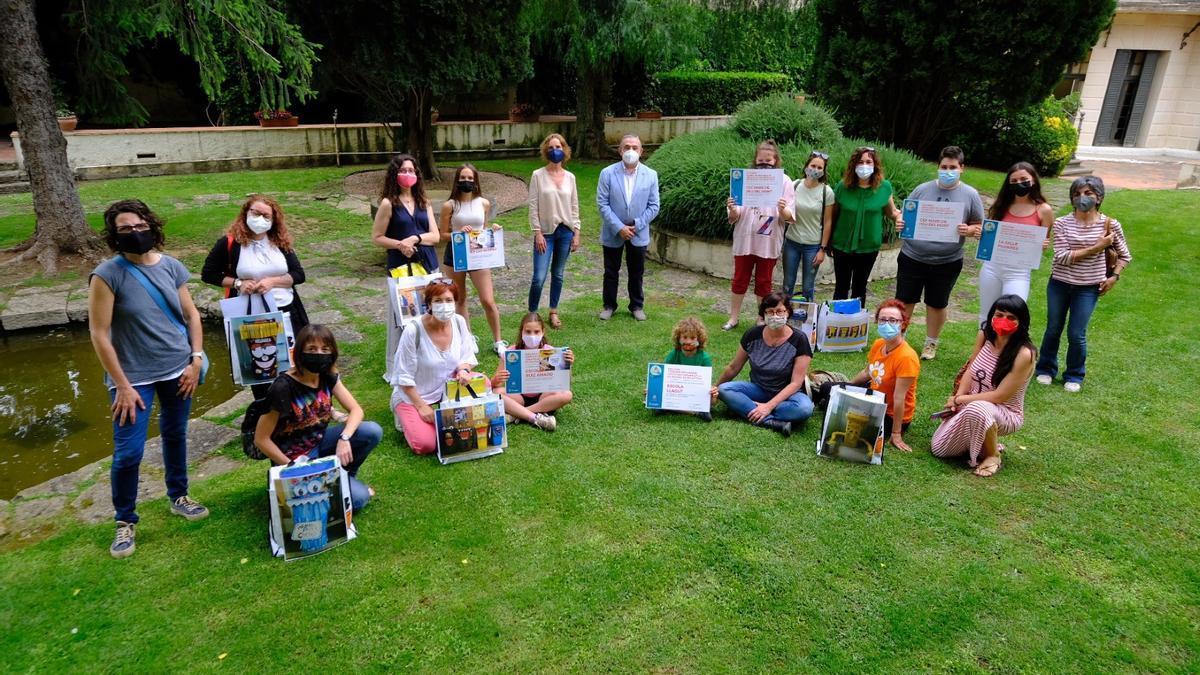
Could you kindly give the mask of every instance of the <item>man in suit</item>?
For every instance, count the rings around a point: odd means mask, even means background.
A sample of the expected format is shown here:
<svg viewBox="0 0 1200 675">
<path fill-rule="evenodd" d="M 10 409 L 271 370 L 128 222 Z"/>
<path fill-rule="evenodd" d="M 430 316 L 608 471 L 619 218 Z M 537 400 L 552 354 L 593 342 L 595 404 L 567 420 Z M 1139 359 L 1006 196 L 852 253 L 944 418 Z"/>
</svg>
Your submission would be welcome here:
<svg viewBox="0 0 1200 675">
<path fill-rule="evenodd" d="M 617 294 L 622 252 L 624 252 L 628 273 L 629 311 L 639 321 L 646 320 L 642 285 L 646 253 L 650 242 L 650 223 L 660 210 L 657 172 L 640 163 L 642 148 L 640 137 L 627 133 L 620 141 L 621 161 L 605 168 L 601 173 L 597 190 L 597 202 L 602 220 L 601 239 L 604 257 L 603 308 L 599 315 L 602 320 L 609 320 L 617 308 Z"/>
</svg>

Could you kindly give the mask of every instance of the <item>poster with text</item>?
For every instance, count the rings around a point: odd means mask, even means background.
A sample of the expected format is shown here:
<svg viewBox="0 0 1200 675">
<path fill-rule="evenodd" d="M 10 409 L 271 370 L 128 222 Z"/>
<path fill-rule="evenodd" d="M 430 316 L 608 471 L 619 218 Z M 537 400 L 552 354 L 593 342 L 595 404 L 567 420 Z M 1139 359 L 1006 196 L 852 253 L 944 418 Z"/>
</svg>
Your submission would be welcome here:
<svg viewBox="0 0 1200 675">
<path fill-rule="evenodd" d="M 486 227 L 472 232 L 456 232 L 451 235 L 451 242 L 454 272 L 459 272 L 502 267 L 505 263 L 503 230 Z"/>
<path fill-rule="evenodd" d="M 1044 241 L 1049 230 L 1043 226 L 992 220 L 984 220 L 981 235 L 976 254 L 977 259 L 1012 268 L 1039 269 L 1042 258 Z"/>
<path fill-rule="evenodd" d="M 783 171 L 779 169 L 738 169 L 730 169 L 730 195 L 740 207 L 755 208 L 773 213 L 777 208 L 778 201 L 782 198 L 784 190 Z"/>
<path fill-rule="evenodd" d="M 509 350 L 505 352 L 505 366 L 509 373 L 509 377 L 506 383 L 506 392 L 510 394 L 537 394 L 549 392 L 570 390 L 571 369 L 564 356 L 566 348 L 552 348 L 541 349 Z"/>
<path fill-rule="evenodd" d="M 654 363 L 649 363 L 647 374 L 647 386 L 646 407 L 650 409 L 692 412 L 709 412 L 711 407 L 712 367 Z"/>
<path fill-rule="evenodd" d="M 957 229 L 963 222 L 964 212 L 964 203 L 958 202 L 905 199 L 903 205 L 903 229 L 900 235 L 903 239 L 934 242 L 957 243 L 961 240 Z"/>
</svg>

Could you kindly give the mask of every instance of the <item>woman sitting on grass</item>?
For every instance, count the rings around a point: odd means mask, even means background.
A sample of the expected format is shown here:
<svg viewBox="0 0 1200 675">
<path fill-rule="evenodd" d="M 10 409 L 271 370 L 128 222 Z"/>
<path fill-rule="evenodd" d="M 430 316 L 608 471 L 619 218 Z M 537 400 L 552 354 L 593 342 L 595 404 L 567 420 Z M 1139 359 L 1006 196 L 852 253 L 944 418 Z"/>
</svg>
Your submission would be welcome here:
<svg viewBox="0 0 1200 675">
<path fill-rule="evenodd" d="M 336 341 L 330 329 L 320 323 L 303 327 L 296 335 L 295 352 L 297 365 L 273 381 L 267 394 L 270 410 L 259 417 L 254 440 L 259 449 L 276 464 L 285 465 L 302 456 L 314 459 L 336 454 L 341 466 L 349 473 L 352 505 L 355 511 L 362 509 L 374 495 L 374 491 L 356 478 L 357 473 L 368 456 L 382 438 L 382 429 L 376 422 L 363 421 L 364 411 L 341 380 L 336 364 L 338 353 Z M 344 424 L 329 425 L 334 416 L 333 403 L 335 399 L 349 414 Z"/>
<path fill-rule="evenodd" d="M 999 297 L 989 310 L 988 317 L 976 340 L 976 353 L 969 362 L 955 392 L 946 402 L 946 411 L 950 414 L 935 431 L 932 441 L 932 454 L 941 457 L 967 456 L 976 476 L 989 477 L 1000 471 L 1002 446 L 998 441 L 999 436 L 1015 433 L 1023 424 L 1024 395 L 1034 368 L 1036 350 L 1029 337 L 1029 308 L 1019 295 L 1010 294 Z"/>
</svg>

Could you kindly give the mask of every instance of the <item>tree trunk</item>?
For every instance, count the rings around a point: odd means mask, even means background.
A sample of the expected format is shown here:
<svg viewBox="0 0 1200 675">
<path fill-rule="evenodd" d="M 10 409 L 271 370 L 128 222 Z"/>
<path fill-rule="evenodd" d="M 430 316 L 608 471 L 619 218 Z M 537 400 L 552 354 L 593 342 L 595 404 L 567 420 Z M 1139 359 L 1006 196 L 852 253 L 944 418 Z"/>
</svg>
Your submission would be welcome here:
<svg viewBox="0 0 1200 675">
<path fill-rule="evenodd" d="M 58 126 L 48 70 L 38 33 L 32 0 L 0 0 L 0 73 L 11 98 L 21 141 L 22 151 L 31 182 L 36 223 L 34 236 L 11 251 L 24 251 L 10 262 L 37 258 L 47 274 L 56 273 L 59 252 L 81 253 L 87 256 L 96 255 L 102 248 L 98 235 L 87 225 L 73 175 L 67 161 L 66 141 Z"/>
<path fill-rule="evenodd" d="M 612 157 L 613 153 L 605 141 L 606 115 L 611 103 L 612 65 L 608 62 L 591 66 L 580 65 L 577 70 L 577 112 L 576 137 L 573 151 L 574 155 L 583 158 L 603 159 Z"/>
<path fill-rule="evenodd" d="M 412 89 L 405 108 L 406 142 L 408 152 L 416 158 L 421 175 L 427 180 L 438 180 L 437 168 L 433 152 L 433 137 L 431 95 L 429 88 L 417 87 Z"/>
</svg>

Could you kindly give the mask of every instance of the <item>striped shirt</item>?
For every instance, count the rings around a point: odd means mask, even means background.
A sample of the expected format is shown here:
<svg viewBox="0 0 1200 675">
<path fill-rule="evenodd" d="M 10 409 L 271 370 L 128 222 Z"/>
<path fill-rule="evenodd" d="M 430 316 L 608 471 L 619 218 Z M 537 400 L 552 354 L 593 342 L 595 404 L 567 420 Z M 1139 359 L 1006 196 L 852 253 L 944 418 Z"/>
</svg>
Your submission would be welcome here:
<svg viewBox="0 0 1200 675">
<path fill-rule="evenodd" d="M 1072 213 L 1056 219 L 1053 229 L 1053 261 L 1051 277 L 1065 283 L 1076 285 L 1100 284 L 1106 277 L 1105 253 L 1101 251 L 1087 256 L 1080 256 L 1071 252 L 1093 246 L 1105 233 L 1105 222 L 1110 225 L 1119 259 L 1127 265 L 1132 259 L 1122 227 L 1118 221 L 1102 214 L 1094 224 L 1080 223 Z"/>
</svg>

